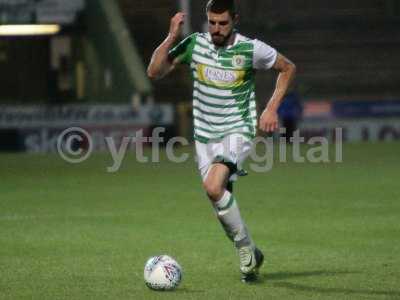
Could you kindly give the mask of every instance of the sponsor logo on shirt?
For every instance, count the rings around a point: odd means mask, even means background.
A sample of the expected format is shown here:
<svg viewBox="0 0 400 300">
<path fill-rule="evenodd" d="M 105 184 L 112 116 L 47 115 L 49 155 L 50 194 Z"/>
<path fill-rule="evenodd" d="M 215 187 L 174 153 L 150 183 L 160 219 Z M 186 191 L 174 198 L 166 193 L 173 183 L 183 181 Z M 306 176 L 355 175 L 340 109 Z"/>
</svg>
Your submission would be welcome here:
<svg viewBox="0 0 400 300">
<path fill-rule="evenodd" d="M 208 84 L 224 87 L 233 87 L 239 85 L 243 83 L 244 71 L 234 70 L 229 69 L 215 68 L 210 66 L 202 65 L 198 65 L 198 79 Z"/>
</svg>

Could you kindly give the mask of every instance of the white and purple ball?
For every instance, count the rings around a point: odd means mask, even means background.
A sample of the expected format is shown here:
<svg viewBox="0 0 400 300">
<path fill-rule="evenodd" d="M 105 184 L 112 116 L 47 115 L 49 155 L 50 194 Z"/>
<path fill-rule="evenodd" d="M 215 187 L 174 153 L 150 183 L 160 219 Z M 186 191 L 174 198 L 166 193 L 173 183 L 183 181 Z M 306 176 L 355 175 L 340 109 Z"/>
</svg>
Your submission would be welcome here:
<svg viewBox="0 0 400 300">
<path fill-rule="evenodd" d="M 167 255 L 161 255 L 149 258 L 145 265 L 144 272 L 144 279 L 146 284 L 150 289 L 157 290 L 172 290 L 176 288 L 180 283 L 182 279 L 182 270 L 179 264 L 171 257 Z"/>
</svg>

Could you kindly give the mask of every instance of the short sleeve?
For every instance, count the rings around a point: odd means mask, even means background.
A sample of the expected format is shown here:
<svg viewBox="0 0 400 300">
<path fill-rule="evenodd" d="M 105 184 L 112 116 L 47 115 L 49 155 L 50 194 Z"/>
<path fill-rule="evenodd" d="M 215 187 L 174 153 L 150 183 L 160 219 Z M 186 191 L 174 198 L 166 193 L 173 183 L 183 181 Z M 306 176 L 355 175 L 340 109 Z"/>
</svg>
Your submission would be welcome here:
<svg viewBox="0 0 400 300">
<path fill-rule="evenodd" d="M 253 40 L 254 47 L 253 66 L 256 69 L 267 70 L 271 68 L 275 64 L 277 57 L 277 50 L 272 47 L 256 39 L 257 40 Z"/>
<path fill-rule="evenodd" d="M 172 61 L 176 58 L 178 58 L 180 63 L 186 64 L 190 64 L 192 59 L 192 54 L 194 46 L 196 41 L 197 33 L 194 33 L 183 40 L 173 48 L 169 51 L 169 55 L 168 56 L 171 61 Z"/>
</svg>

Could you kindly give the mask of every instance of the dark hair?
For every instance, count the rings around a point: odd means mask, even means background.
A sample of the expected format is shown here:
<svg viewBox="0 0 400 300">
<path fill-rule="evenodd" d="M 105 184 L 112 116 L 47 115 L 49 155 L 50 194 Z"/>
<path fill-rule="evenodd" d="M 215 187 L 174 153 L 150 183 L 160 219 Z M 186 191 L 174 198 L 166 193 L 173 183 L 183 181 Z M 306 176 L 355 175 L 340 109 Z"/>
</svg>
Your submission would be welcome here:
<svg viewBox="0 0 400 300">
<path fill-rule="evenodd" d="M 220 14 L 226 12 L 227 10 L 233 19 L 236 14 L 236 9 L 234 0 L 209 0 L 206 6 L 206 12 L 211 12 Z"/>
</svg>

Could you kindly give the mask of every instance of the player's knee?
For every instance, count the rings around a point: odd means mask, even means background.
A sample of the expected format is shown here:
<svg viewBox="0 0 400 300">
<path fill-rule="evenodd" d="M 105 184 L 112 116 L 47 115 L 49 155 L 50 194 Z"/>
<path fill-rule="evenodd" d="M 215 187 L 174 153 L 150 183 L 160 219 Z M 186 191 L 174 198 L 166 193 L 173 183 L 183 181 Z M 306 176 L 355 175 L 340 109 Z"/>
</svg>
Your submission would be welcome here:
<svg viewBox="0 0 400 300">
<path fill-rule="evenodd" d="M 215 202 L 219 200 L 222 196 L 224 191 L 222 187 L 219 185 L 215 183 L 207 181 L 206 180 L 203 184 L 203 186 L 208 196 L 211 200 Z"/>
</svg>

